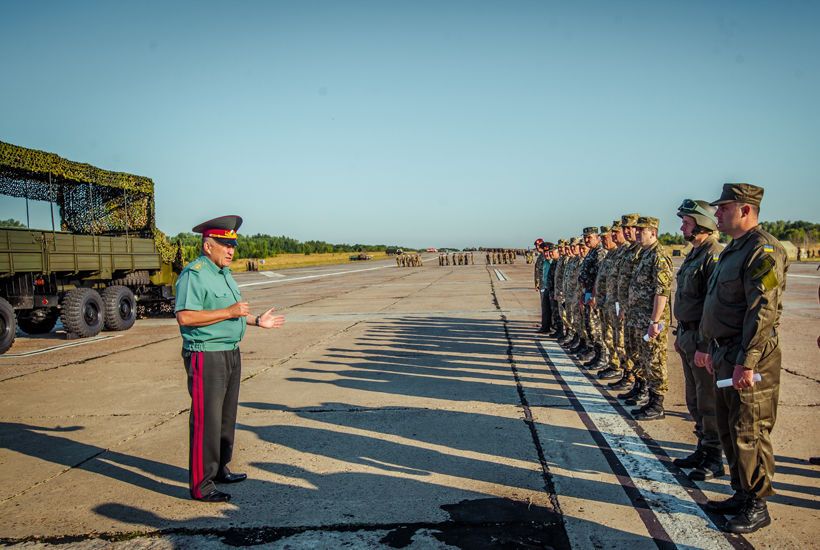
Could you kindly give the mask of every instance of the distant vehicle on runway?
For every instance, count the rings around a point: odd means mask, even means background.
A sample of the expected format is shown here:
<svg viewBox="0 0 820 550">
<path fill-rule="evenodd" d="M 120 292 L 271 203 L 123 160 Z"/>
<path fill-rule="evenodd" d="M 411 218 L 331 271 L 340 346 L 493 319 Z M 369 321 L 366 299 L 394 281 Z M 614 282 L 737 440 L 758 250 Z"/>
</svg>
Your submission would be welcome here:
<svg viewBox="0 0 820 550">
<path fill-rule="evenodd" d="M 118 331 L 130 329 L 139 313 L 173 313 L 175 281 L 183 266 L 181 247 L 168 242 L 164 234 L 155 227 L 153 181 L 146 177 L 103 170 L 93 166 L 66 160 L 54 154 L 0 142 L 0 195 L 50 202 L 52 206 L 52 229 L 0 228 L 0 353 L 6 352 L 14 343 L 17 327 L 29 334 L 49 333 L 60 318 L 69 338 L 94 336 L 104 329 Z M 61 227 L 54 227 L 54 204 L 59 207 Z"/>
<path fill-rule="evenodd" d="M 353 255 L 349 256 L 349 260 L 354 261 L 361 261 L 372 260 L 373 256 L 363 253 Z"/>
</svg>

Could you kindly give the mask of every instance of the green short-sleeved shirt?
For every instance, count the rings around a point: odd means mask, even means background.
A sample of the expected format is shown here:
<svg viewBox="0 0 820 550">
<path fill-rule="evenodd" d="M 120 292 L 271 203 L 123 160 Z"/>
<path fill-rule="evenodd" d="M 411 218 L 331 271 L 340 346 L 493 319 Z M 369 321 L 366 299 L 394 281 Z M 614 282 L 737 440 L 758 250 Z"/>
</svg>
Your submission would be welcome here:
<svg viewBox="0 0 820 550">
<path fill-rule="evenodd" d="M 241 300 L 241 294 L 229 268 L 218 268 L 207 256 L 202 255 L 187 265 L 181 273 L 176 283 L 176 300 L 175 311 L 188 310 L 198 311 L 224 309 Z M 246 327 L 246 317 L 241 317 L 221 321 L 210 325 L 199 327 L 180 326 L 180 331 L 183 338 L 183 349 L 193 351 L 223 351 L 236 349 L 244 335 Z"/>
</svg>

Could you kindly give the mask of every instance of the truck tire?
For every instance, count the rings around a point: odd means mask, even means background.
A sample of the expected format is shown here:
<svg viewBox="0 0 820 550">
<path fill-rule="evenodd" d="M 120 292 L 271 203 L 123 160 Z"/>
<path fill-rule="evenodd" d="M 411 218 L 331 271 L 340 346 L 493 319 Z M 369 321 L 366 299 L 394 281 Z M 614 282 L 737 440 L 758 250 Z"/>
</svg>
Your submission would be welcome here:
<svg viewBox="0 0 820 550">
<path fill-rule="evenodd" d="M 3 298 L 0 298 L 0 354 L 5 353 L 12 345 L 16 336 L 17 323 L 13 308 L 9 302 Z"/>
<path fill-rule="evenodd" d="M 112 285 L 119 286 L 142 286 L 150 284 L 150 276 L 149 271 L 141 270 L 139 271 L 135 271 L 127 274 L 123 277 L 112 281 Z"/>
<path fill-rule="evenodd" d="M 104 322 L 106 330 L 115 331 L 122 331 L 130 329 L 133 325 L 136 319 L 137 309 L 136 301 L 133 293 L 128 287 L 115 285 L 105 288 L 102 293 L 102 298 L 104 305 Z"/>
<path fill-rule="evenodd" d="M 67 332 L 80 337 L 88 337 L 97 335 L 102 329 L 104 325 L 104 306 L 102 298 L 96 290 L 88 288 L 77 288 L 68 292 L 63 298 L 61 320 Z"/>
<path fill-rule="evenodd" d="M 20 328 L 29 335 L 44 334 L 49 333 L 54 327 L 59 316 L 57 309 L 50 309 L 46 311 L 40 311 L 36 313 L 32 312 L 28 312 L 18 315 L 18 323 Z"/>
</svg>

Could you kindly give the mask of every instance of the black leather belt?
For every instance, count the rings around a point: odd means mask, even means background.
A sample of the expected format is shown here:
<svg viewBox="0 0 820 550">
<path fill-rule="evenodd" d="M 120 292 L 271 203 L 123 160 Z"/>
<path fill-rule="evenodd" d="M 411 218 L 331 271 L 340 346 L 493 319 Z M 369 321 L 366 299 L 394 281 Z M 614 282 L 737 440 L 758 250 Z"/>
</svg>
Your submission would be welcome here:
<svg viewBox="0 0 820 550">
<path fill-rule="evenodd" d="M 712 343 L 715 348 L 723 347 L 740 342 L 741 338 L 739 336 L 737 337 L 713 338 Z"/>
</svg>

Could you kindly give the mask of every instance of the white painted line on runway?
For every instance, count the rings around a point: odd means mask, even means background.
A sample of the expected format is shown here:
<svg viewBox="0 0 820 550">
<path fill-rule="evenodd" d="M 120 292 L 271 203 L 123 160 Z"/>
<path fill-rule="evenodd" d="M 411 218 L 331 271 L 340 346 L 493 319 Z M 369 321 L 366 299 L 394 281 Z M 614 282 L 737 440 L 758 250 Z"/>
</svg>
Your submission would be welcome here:
<svg viewBox="0 0 820 550">
<path fill-rule="evenodd" d="M 26 352 L 0 355 L 0 359 L 11 358 L 17 358 L 34 356 L 72 347 L 80 346 L 121 337 L 122 335 L 112 335 L 108 336 L 100 336 L 91 338 L 87 338 L 73 342 L 58 345 L 49 347 L 43 349 Z"/>
<path fill-rule="evenodd" d="M 537 340 L 537 346 L 545 353 L 565 384 L 620 462 L 652 512 L 675 545 L 686 548 L 732 549 L 733 546 L 674 476 L 657 458 L 641 437 L 605 398 L 591 380 L 585 376 L 556 342 Z"/>
<path fill-rule="evenodd" d="M 804 278 L 816 279 L 820 279 L 820 276 L 812 275 L 793 274 L 787 273 L 788 278 L 789 277 Z"/>
<path fill-rule="evenodd" d="M 259 273 L 264 276 L 270 278 L 284 278 L 287 276 L 282 274 L 271 271 L 260 271 Z"/>
<path fill-rule="evenodd" d="M 506 275 L 500 270 L 494 267 L 494 271 L 499 281 L 507 281 L 508 279 Z"/>
</svg>

